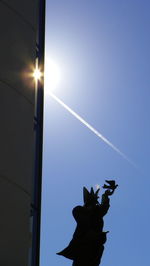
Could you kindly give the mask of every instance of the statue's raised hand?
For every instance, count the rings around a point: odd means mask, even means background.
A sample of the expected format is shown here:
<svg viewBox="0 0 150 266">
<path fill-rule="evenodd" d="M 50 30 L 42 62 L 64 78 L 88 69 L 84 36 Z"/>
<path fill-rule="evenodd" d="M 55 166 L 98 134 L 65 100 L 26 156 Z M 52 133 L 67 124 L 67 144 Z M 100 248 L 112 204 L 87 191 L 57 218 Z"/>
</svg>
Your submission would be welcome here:
<svg viewBox="0 0 150 266">
<path fill-rule="evenodd" d="M 107 189 L 104 194 L 108 196 L 111 196 L 114 192 L 114 188 L 113 190 Z"/>
</svg>

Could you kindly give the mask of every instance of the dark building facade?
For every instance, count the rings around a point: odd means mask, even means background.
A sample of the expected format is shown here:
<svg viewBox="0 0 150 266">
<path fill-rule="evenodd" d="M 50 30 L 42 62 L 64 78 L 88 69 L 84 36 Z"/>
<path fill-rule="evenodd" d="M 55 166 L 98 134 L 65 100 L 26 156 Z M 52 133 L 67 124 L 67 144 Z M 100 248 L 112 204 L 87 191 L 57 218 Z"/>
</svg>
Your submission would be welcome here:
<svg viewBox="0 0 150 266">
<path fill-rule="evenodd" d="M 31 74 L 35 65 L 37 53 L 37 49 L 39 34 L 39 15 L 40 1 L 36 0 L 27 0 L 23 1 L 17 0 L 2 0 L 0 3 L 0 32 L 1 36 L 0 47 L 0 122 L 1 126 L 0 133 L 0 265 L 7 266 L 11 265 L 20 266 L 24 266 L 33 265 L 31 258 L 33 254 L 32 252 L 33 238 L 33 214 L 37 206 L 34 203 L 35 182 L 36 148 L 36 136 L 34 124 L 35 108 L 35 83 Z M 38 214 L 38 234 L 39 232 L 39 212 Z M 37 233 L 37 229 L 34 233 Z"/>
</svg>

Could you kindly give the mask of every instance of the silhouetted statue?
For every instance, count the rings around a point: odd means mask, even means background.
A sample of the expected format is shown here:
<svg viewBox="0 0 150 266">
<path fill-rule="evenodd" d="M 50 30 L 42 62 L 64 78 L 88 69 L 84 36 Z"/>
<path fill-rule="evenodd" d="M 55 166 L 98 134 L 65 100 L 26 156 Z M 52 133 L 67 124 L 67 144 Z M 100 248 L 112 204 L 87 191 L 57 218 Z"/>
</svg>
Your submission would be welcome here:
<svg viewBox="0 0 150 266">
<path fill-rule="evenodd" d="M 83 191 L 84 205 L 75 207 L 72 212 L 77 224 L 72 240 L 66 248 L 57 254 L 64 256 L 69 259 L 73 260 L 73 266 L 98 266 L 100 263 L 104 248 L 104 244 L 106 241 L 106 236 L 108 232 L 103 232 L 103 227 L 104 225 L 103 218 L 106 214 L 109 208 L 109 198 L 114 192 L 118 185 L 116 185 L 114 180 L 109 180 L 111 181 L 105 180 L 109 184 L 102 187 L 106 189 L 102 196 L 101 205 L 98 201 L 99 196 L 98 198 L 99 188 L 95 193 L 92 187 L 90 193 L 84 186 Z"/>
</svg>

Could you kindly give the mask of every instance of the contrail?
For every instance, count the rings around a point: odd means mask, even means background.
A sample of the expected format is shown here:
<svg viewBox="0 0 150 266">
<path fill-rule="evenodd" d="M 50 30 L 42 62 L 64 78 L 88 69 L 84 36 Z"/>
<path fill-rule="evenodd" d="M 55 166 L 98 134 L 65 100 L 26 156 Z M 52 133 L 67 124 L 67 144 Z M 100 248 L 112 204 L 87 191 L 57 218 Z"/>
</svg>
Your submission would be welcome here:
<svg viewBox="0 0 150 266">
<path fill-rule="evenodd" d="M 56 96 L 51 92 L 49 92 L 50 96 L 54 99 L 67 110 L 82 123 L 88 128 L 103 141 L 110 147 L 120 155 L 131 164 L 135 167 L 137 168 L 137 166 L 122 152 L 114 145 L 105 137 L 98 131 L 92 126 L 87 122 L 80 116 L 68 106 Z"/>
</svg>

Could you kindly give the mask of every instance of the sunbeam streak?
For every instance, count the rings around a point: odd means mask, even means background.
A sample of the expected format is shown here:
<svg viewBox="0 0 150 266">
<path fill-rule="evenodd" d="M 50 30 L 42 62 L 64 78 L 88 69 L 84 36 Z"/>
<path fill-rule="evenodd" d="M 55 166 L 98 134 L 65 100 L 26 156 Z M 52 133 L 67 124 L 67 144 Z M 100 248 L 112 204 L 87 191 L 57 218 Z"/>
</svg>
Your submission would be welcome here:
<svg viewBox="0 0 150 266">
<path fill-rule="evenodd" d="M 133 162 L 122 152 L 113 144 L 105 137 L 98 131 L 92 126 L 87 122 L 80 116 L 68 106 L 55 95 L 51 92 L 47 93 L 54 99 L 67 110 L 82 123 L 88 128 L 98 137 L 103 141 L 110 147 L 126 160 L 133 166 L 136 168 L 137 168 L 137 167 L 134 162 Z"/>
</svg>

